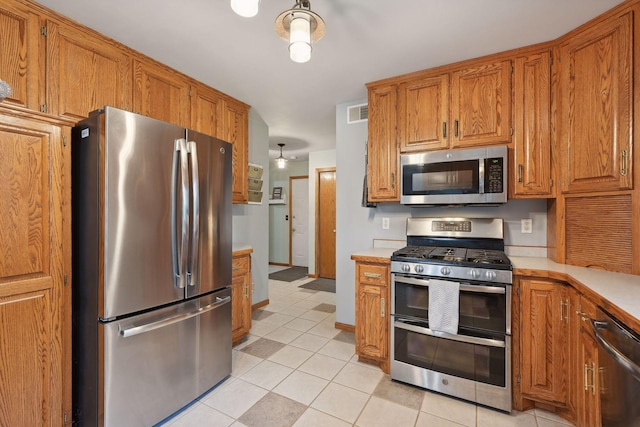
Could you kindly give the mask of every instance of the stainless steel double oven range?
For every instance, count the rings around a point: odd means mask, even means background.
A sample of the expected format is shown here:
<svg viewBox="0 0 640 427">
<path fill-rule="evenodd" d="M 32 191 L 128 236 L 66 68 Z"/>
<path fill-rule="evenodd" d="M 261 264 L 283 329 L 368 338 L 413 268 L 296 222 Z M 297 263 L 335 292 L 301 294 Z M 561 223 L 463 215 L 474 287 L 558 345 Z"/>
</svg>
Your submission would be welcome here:
<svg viewBox="0 0 640 427">
<path fill-rule="evenodd" d="M 391 378 L 400 381 L 504 411 L 511 412 L 511 308 L 512 264 L 504 252 L 504 231 L 502 219 L 473 218 L 408 218 L 407 223 L 407 247 L 394 252 L 391 258 L 392 285 L 391 328 Z M 459 297 L 457 333 L 445 332 L 429 328 L 429 303 L 430 287 L 442 285 L 441 280 L 456 282 Z M 444 306 L 440 311 L 450 309 Z"/>
</svg>

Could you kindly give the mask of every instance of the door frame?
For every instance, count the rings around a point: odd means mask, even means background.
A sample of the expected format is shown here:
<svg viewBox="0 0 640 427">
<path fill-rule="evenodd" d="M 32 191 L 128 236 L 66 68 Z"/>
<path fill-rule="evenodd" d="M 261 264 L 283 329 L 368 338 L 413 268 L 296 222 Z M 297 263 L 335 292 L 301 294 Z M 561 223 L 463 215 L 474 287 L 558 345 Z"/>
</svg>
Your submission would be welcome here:
<svg viewBox="0 0 640 427">
<path fill-rule="evenodd" d="M 314 277 L 319 277 L 320 247 L 320 240 L 319 236 L 320 228 L 320 216 L 322 211 L 320 208 L 319 198 L 320 194 L 320 177 L 321 173 L 328 172 L 332 172 L 336 173 L 336 167 L 329 167 L 325 168 L 316 168 L 315 173 L 315 222 L 314 233 L 315 243 L 314 247 L 315 257 L 315 273 Z M 336 176 L 336 186 L 337 184 L 337 174 Z"/>
<path fill-rule="evenodd" d="M 288 208 L 289 214 L 289 257 L 288 261 L 290 268 L 292 265 L 292 235 L 293 211 L 292 213 L 293 205 L 292 201 L 293 197 L 293 180 L 304 179 L 309 179 L 309 175 L 303 175 L 301 176 L 290 176 L 289 179 L 289 210 Z M 308 205 L 308 199 L 307 202 Z"/>
</svg>

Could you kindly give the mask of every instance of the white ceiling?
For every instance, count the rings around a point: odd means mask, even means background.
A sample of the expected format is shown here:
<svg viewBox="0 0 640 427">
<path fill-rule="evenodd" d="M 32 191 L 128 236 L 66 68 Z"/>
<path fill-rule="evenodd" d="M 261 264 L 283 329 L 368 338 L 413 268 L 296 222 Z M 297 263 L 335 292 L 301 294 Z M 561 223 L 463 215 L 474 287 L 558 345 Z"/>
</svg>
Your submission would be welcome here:
<svg viewBox="0 0 640 427">
<path fill-rule="evenodd" d="M 271 157 L 279 155 L 277 143 L 285 143 L 284 154 L 304 159 L 309 151 L 335 148 L 335 106 L 340 103 L 366 99 L 365 83 L 397 75 L 554 39 L 621 2 L 621 0 L 314 0 L 310 8 L 326 21 L 326 36 L 314 45 L 311 61 L 304 64 L 293 63 L 288 56 L 287 43 L 275 34 L 274 21 L 278 14 L 294 5 L 295 0 L 262 0 L 259 13 L 255 18 L 242 18 L 231 11 L 228 0 L 39 0 L 38 2 L 252 106 L 268 125 Z"/>
</svg>

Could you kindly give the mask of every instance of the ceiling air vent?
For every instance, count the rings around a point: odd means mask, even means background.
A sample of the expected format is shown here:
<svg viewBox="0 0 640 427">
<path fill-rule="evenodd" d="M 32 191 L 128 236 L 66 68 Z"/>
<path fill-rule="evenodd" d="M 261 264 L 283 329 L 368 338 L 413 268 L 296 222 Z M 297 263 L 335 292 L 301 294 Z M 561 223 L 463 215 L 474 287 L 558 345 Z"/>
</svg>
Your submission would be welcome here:
<svg viewBox="0 0 640 427">
<path fill-rule="evenodd" d="M 368 104 L 361 104 L 359 105 L 355 105 L 348 107 L 347 112 L 347 123 L 350 124 L 367 121 L 368 117 Z"/>
</svg>

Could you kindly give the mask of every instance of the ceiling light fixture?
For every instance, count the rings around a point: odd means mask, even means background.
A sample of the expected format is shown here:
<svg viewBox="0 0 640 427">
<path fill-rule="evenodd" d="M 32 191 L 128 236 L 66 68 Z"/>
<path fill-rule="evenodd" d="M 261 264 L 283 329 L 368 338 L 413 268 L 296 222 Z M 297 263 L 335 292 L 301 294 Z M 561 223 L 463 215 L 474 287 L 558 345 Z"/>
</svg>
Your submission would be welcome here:
<svg viewBox="0 0 640 427">
<path fill-rule="evenodd" d="M 287 161 L 287 159 L 283 157 L 282 151 L 282 147 L 286 144 L 282 143 L 280 143 L 276 144 L 280 147 L 280 155 L 276 160 L 277 165 L 279 169 L 284 169 Z"/>
<path fill-rule="evenodd" d="M 257 15 L 259 8 L 260 0 L 231 0 L 230 3 L 232 10 L 237 14 L 243 17 L 252 17 Z"/>
<path fill-rule="evenodd" d="M 295 62 L 300 63 L 308 62 L 311 58 L 312 44 L 318 41 L 324 36 L 326 28 L 324 21 L 319 15 L 311 11 L 310 0 L 296 0 L 295 6 L 283 12 L 276 18 L 275 25 L 275 30 L 278 35 L 289 43 L 290 58 Z M 244 17 L 250 17 L 255 16 L 258 12 L 260 0 L 231 0 L 231 6 L 235 13 Z"/>
</svg>

